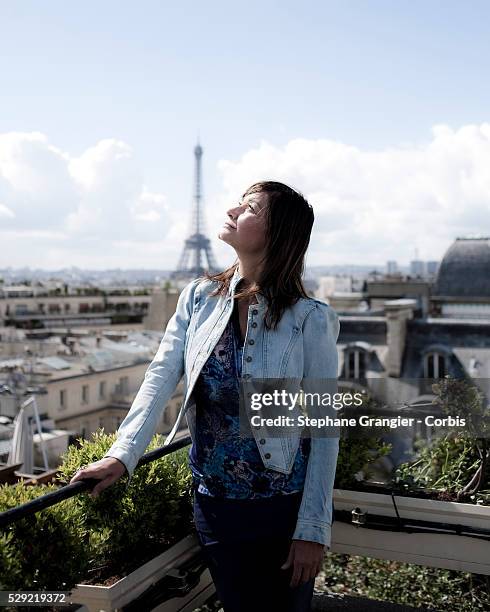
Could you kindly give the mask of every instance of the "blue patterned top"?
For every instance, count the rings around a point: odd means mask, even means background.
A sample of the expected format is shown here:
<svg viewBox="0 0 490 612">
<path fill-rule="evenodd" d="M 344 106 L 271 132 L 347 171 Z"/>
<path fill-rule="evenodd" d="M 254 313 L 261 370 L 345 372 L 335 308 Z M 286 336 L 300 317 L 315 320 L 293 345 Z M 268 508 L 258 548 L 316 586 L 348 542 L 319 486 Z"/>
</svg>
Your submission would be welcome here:
<svg viewBox="0 0 490 612">
<path fill-rule="evenodd" d="M 196 406 L 196 439 L 189 452 L 189 463 L 195 485 L 200 492 L 218 498 L 254 499 L 282 494 L 289 494 L 303 490 L 311 442 L 309 438 L 302 436 L 291 474 L 285 474 L 264 467 L 256 442 L 251 432 L 249 437 L 240 436 L 239 411 L 239 380 L 241 376 L 243 348 L 236 307 L 227 326 L 201 371 L 193 390 Z"/>
</svg>

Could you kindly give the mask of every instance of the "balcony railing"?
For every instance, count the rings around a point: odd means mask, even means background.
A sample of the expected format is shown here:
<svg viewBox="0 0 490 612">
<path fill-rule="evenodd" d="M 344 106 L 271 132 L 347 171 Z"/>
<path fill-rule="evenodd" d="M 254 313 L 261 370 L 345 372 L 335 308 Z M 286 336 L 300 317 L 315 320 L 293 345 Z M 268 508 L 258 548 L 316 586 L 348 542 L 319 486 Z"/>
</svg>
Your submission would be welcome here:
<svg viewBox="0 0 490 612">
<path fill-rule="evenodd" d="M 100 480 L 87 478 L 64 486 L 58 490 L 39 497 L 24 504 L 0 513 L 0 528 L 4 528 L 14 522 L 31 515 L 81 493 L 87 490 L 91 491 L 92 489 Z M 166 446 L 160 447 L 143 455 L 138 462 L 137 467 L 144 465 L 178 450 L 190 444 L 191 438 L 187 435 Z"/>
</svg>

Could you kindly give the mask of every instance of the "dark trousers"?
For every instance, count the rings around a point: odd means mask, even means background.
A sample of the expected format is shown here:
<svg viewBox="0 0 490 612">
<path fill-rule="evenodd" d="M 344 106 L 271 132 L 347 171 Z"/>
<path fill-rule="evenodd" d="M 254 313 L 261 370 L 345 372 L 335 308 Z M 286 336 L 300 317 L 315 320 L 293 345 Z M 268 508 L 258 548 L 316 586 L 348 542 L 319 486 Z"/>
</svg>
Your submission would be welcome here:
<svg viewBox="0 0 490 612">
<path fill-rule="evenodd" d="M 310 612 L 314 586 L 314 578 L 293 588 L 289 585 L 294 568 L 281 569 L 281 565 L 287 560 L 301 500 L 302 494 L 278 495 L 268 498 L 244 500 L 211 498 L 194 490 L 194 519 L 201 546 L 220 600 L 225 612 Z"/>
</svg>

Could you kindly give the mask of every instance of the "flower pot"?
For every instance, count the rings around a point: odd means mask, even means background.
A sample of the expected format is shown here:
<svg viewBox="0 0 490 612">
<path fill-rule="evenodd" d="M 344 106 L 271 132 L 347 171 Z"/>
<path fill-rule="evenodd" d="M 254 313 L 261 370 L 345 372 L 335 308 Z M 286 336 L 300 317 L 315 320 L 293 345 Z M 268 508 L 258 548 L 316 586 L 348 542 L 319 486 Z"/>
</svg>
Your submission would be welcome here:
<svg viewBox="0 0 490 612">
<path fill-rule="evenodd" d="M 490 506 L 400 496 L 385 494 L 334 489 L 334 519 L 332 527 L 332 552 L 386 559 L 488 575 L 490 575 Z M 400 528 L 403 523 L 412 528 L 411 533 Z M 376 528 L 377 523 L 388 525 L 388 529 Z M 473 536 L 486 533 L 487 539 Z M 426 529 L 419 533 L 417 529 Z M 340 521 L 337 516 L 343 515 Z M 459 531 L 461 535 L 452 531 Z"/>
<path fill-rule="evenodd" d="M 216 591 L 208 569 L 203 565 L 197 533 L 192 532 L 167 550 L 110 586 L 78 584 L 71 592 L 70 602 L 81 605 L 80 611 L 89 612 L 103 612 L 139 610 L 161 612 L 190 612 L 204 603 Z M 183 566 L 184 570 L 179 571 Z M 158 582 L 157 587 L 153 586 Z"/>
</svg>

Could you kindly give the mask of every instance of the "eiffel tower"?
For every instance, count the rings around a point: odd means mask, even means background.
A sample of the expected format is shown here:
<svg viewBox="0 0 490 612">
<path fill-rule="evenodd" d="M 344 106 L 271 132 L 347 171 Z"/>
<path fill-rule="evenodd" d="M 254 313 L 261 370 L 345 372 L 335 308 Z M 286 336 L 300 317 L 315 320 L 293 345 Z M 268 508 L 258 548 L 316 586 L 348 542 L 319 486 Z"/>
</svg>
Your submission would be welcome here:
<svg viewBox="0 0 490 612">
<path fill-rule="evenodd" d="M 218 271 L 212 251 L 210 241 L 202 232 L 202 228 L 204 224 L 204 220 L 201 209 L 201 161 L 203 150 L 198 141 L 194 149 L 195 163 L 195 189 L 194 202 L 191 221 L 191 228 L 190 235 L 185 241 L 185 245 L 176 270 L 169 275 L 174 279 L 191 280 L 202 275 L 206 271 L 213 273 Z M 202 266 L 204 258 L 207 263 L 207 267 Z"/>
</svg>

